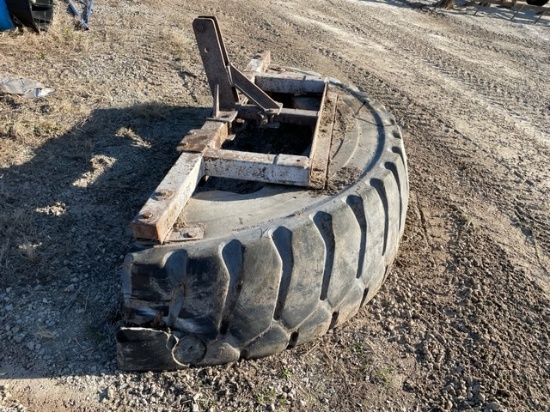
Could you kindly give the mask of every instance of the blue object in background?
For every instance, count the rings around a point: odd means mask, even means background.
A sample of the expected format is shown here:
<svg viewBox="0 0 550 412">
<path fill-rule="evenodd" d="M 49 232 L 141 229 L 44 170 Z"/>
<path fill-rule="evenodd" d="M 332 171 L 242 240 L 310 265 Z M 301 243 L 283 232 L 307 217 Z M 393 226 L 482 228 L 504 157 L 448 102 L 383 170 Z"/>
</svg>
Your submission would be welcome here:
<svg viewBox="0 0 550 412">
<path fill-rule="evenodd" d="M 0 0 L 0 31 L 14 29 L 15 27 L 9 15 L 5 0 Z"/>
</svg>

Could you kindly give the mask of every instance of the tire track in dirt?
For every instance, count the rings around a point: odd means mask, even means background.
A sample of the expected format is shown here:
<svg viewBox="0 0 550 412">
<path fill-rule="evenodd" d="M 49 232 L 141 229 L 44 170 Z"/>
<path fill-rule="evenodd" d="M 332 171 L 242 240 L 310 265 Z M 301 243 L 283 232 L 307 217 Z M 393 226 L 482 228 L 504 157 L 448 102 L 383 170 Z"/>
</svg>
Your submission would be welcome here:
<svg viewBox="0 0 550 412">
<path fill-rule="evenodd" d="M 448 409 L 451 404 L 440 400 L 446 393 L 455 398 L 462 388 L 488 386 L 496 399 L 512 397 L 514 406 L 522 405 L 527 409 L 539 409 L 540 405 L 535 399 L 545 399 L 546 393 L 525 385 L 523 390 L 531 394 L 529 398 L 521 394 L 511 394 L 510 388 L 522 386 L 533 377 L 527 372 L 517 372 L 522 365 L 539 372 L 541 377 L 549 375 L 522 349 L 528 341 L 527 347 L 536 348 L 537 356 L 548 357 L 546 333 L 543 328 L 533 333 L 522 321 L 527 318 L 529 323 L 544 322 L 537 314 L 539 310 L 537 300 L 524 301 L 522 290 L 532 290 L 534 285 L 523 277 L 528 273 L 534 275 L 531 265 L 523 266 L 526 260 L 544 270 L 540 250 L 528 257 L 517 255 L 513 251 L 517 244 L 536 243 L 535 237 L 523 234 L 520 229 L 511 234 L 508 220 L 516 215 L 526 219 L 523 210 L 515 211 L 513 199 L 508 205 L 498 201 L 499 197 L 513 195 L 513 189 L 522 192 L 526 185 L 516 181 L 516 187 L 510 187 L 511 181 L 494 182 L 492 175 L 505 175 L 516 163 L 504 164 L 491 151 L 491 145 L 480 145 L 476 138 L 453 127 L 452 112 L 442 113 L 425 101 L 419 101 L 400 87 L 394 87 L 387 77 L 365 68 L 344 50 L 337 54 L 337 64 L 353 79 L 363 74 L 363 84 L 377 100 L 385 101 L 401 120 L 406 120 L 408 127 L 408 145 L 411 162 L 412 178 L 421 180 L 413 183 L 415 191 L 427 201 L 443 209 L 449 208 L 449 200 L 437 200 L 437 191 L 430 193 L 429 187 L 435 183 L 434 189 L 447 185 L 446 192 L 466 195 L 468 199 L 488 210 L 477 213 L 466 204 L 455 199 L 458 215 L 457 228 L 451 231 L 461 233 L 464 229 L 461 225 L 470 225 L 468 215 L 476 216 L 483 225 L 489 225 L 494 232 L 476 240 L 475 245 L 485 245 L 488 261 L 491 255 L 511 267 L 503 270 L 509 278 L 502 285 L 493 274 L 487 273 L 485 277 L 495 284 L 496 299 L 476 300 L 475 310 L 464 314 L 470 319 L 481 319 L 481 329 L 468 321 L 452 323 L 453 327 L 466 333 L 484 330 L 494 330 L 499 323 L 499 311 L 487 311 L 487 304 L 506 309 L 506 317 L 518 326 L 518 330 L 502 332 L 521 339 L 509 339 L 509 344 L 493 341 L 496 350 L 490 349 L 488 342 L 466 339 L 455 346 L 458 350 L 449 348 L 440 334 L 446 329 L 442 324 L 433 334 L 439 338 L 426 340 L 418 347 L 410 350 L 420 354 L 421 363 L 429 367 L 434 363 L 440 368 L 440 364 L 468 360 L 467 352 L 473 354 L 460 381 L 452 373 L 442 374 L 435 371 L 431 376 L 437 388 L 446 387 L 439 393 L 424 389 L 423 404 Z M 467 270 L 460 268 L 457 272 L 460 280 L 451 280 L 451 284 L 440 285 L 442 294 L 451 297 L 462 282 L 471 282 L 479 276 L 461 276 Z M 458 266 L 469 265 L 468 259 L 476 259 L 476 248 L 472 248 L 473 255 L 462 262 L 464 251 L 460 239 L 452 247 Z M 536 222 L 532 219 L 529 223 L 540 229 L 539 242 L 545 245 L 545 252 L 549 251 L 546 241 L 548 224 L 543 220 Z M 481 379 L 468 377 L 480 362 L 479 359 L 486 359 L 489 365 L 482 368 Z M 534 207 L 540 201 L 540 191 L 535 190 L 527 203 Z M 434 312 L 434 316 L 446 323 L 447 314 Z M 381 311 L 386 314 L 393 304 L 390 297 L 389 307 L 381 305 Z M 543 177 L 536 185 L 546 194 Z M 455 307 L 453 302 L 442 301 L 438 306 Z M 537 166 L 537 171 L 545 171 L 543 158 Z M 415 333 L 409 330 L 402 339 L 408 340 Z M 426 282 L 415 292 L 423 295 Z M 457 295 L 466 301 L 471 298 L 461 292 Z M 480 164 L 479 149 L 487 161 Z M 547 147 L 541 146 L 540 154 L 547 155 Z M 487 82 L 479 82 L 472 86 L 485 87 Z M 504 381 L 513 382 L 511 386 L 500 386 Z M 424 164 L 429 159 L 434 159 L 427 168 Z M 510 355 L 519 351 L 521 359 Z M 458 407 L 469 407 L 470 403 L 464 402 Z M 543 300 L 543 307 L 548 308 L 548 300 Z M 453 334 L 452 327 L 443 334 Z M 495 210 L 492 204 L 497 205 L 503 211 Z M 498 357 L 500 365 L 495 368 L 495 361 Z M 390 314 L 400 318 L 399 311 Z M 521 173 L 521 168 L 513 167 L 517 173 Z M 427 331 L 433 330 L 430 325 L 426 325 Z M 437 287 L 438 281 L 430 279 Z M 414 290 L 409 282 L 404 284 Z M 399 281 L 392 288 L 404 283 Z M 482 378 L 486 373 L 490 380 Z M 495 138 L 495 134 L 486 138 Z"/>
<path fill-rule="evenodd" d="M 458 85 L 452 93 L 451 101 L 443 102 L 440 96 L 437 102 L 441 107 L 423 107 L 424 113 L 438 113 L 439 122 L 451 129 L 462 129 L 461 138 L 468 138 L 476 150 L 482 150 L 488 158 L 494 159 L 494 165 L 504 166 L 511 172 L 520 175 L 530 169 L 523 164 L 520 171 L 518 161 L 522 156 L 524 146 L 523 142 L 502 135 L 504 130 L 512 136 L 517 135 L 518 119 L 528 116 L 530 120 L 536 118 L 541 109 L 531 103 L 540 101 L 541 92 L 533 99 L 526 100 L 520 85 L 515 85 L 512 93 L 502 81 L 493 81 L 498 78 L 498 73 L 485 72 L 483 64 L 465 67 L 463 62 L 449 54 L 424 45 L 422 41 L 404 29 L 405 35 L 395 34 L 395 38 L 402 40 L 407 46 L 397 47 L 389 46 L 393 56 L 398 55 L 397 61 L 416 64 L 418 56 L 430 63 L 420 69 L 415 66 L 417 73 L 422 73 L 423 78 L 433 79 L 439 73 L 444 75 L 451 74 L 450 78 L 455 80 Z M 340 50 L 336 52 L 338 44 L 324 36 L 318 43 L 323 43 L 318 49 L 325 54 L 337 57 L 338 66 L 352 78 L 359 77 L 357 73 L 350 73 L 349 67 L 353 67 L 356 72 L 374 69 L 362 66 L 361 59 L 353 49 L 362 46 L 362 39 L 348 40 L 352 48 L 340 46 Z M 455 106 L 462 104 L 466 107 L 475 103 L 483 114 L 483 118 L 474 118 L 474 124 L 469 124 L 471 109 L 461 110 L 465 117 L 460 121 L 450 116 L 441 116 L 446 107 L 453 105 L 453 99 Z M 336 29 L 328 27 L 324 22 L 319 23 L 309 17 L 305 20 L 310 24 L 316 24 L 331 33 L 346 33 L 345 30 L 361 32 L 353 23 L 335 21 Z M 406 85 L 399 85 L 399 92 L 392 88 L 391 94 L 396 93 L 397 98 L 391 95 L 381 95 L 375 91 L 376 98 L 389 104 L 393 110 L 399 107 Z M 547 117 L 543 110 L 535 131 L 530 125 L 520 124 L 532 136 L 544 139 L 548 126 Z M 426 116 L 419 115 L 415 117 L 410 107 L 404 107 L 396 112 L 409 123 L 423 123 Z M 529 219 L 538 232 L 544 250 L 550 250 L 545 233 L 545 220 Z M 537 196 L 548 197 L 549 192 L 544 175 L 537 177 L 538 187 Z M 369 37 L 374 31 L 385 40 L 375 39 L 378 44 L 392 44 L 392 40 L 382 28 L 369 31 Z M 502 147 L 509 147 L 500 153 L 494 151 L 494 144 L 489 143 L 489 136 L 497 140 Z M 549 153 L 543 139 L 542 144 L 535 144 L 536 148 L 529 152 Z M 373 21 L 374 17 L 363 23 L 371 29 L 377 26 Z M 511 118 L 508 107 L 514 107 L 515 119 Z M 450 139 L 446 144 L 456 147 L 456 139 Z M 454 150 L 459 152 L 468 153 L 471 149 L 462 148 Z M 380 80 L 388 77 L 387 71 L 382 70 Z M 434 95 L 444 96 L 449 93 L 438 91 Z M 480 132 L 485 135 L 483 139 L 475 138 Z M 503 193 L 502 187 L 496 187 L 496 193 Z M 402 50 L 408 50 L 414 52 L 412 57 Z M 494 103 L 488 110 L 485 106 L 487 102 Z M 515 212 L 509 209 L 508 214 L 514 216 Z M 321 12 L 314 16 L 321 20 Z M 375 83 L 371 90 L 375 90 L 379 86 Z M 466 95 L 470 99 L 466 100 L 460 94 Z M 536 202 L 535 195 L 529 201 Z M 339 11 L 338 15 L 344 15 L 344 11 Z M 488 166 L 488 174 L 493 166 Z M 479 91 L 484 98 L 479 98 Z M 448 81 L 449 76 L 442 78 Z M 493 93 L 495 89 L 501 93 Z M 342 40 L 340 35 L 336 40 Z"/>
<path fill-rule="evenodd" d="M 350 22 L 337 22 L 338 29 L 342 34 L 338 39 L 361 48 L 368 46 L 365 38 L 383 45 L 395 59 L 396 55 L 410 63 L 414 71 L 423 72 L 423 78 L 433 78 L 436 72 L 440 73 L 445 83 L 453 82 L 464 85 L 466 89 L 460 86 L 456 87 L 463 92 L 476 91 L 470 93 L 470 99 L 483 106 L 489 102 L 504 121 L 509 121 L 510 115 L 525 127 L 533 127 L 521 118 L 527 114 L 531 117 L 540 118 L 542 124 L 535 126 L 539 134 L 544 134 L 550 125 L 545 119 L 544 111 L 541 116 L 541 105 L 532 103 L 544 101 L 546 95 L 543 81 L 550 73 L 542 72 L 531 72 L 529 78 L 525 76 L 523 67 L 512 71 L 508 70 L 507 75 L 503 79 L 498 67 L 492 68 L 485 63 L 493 59 L 480 55 L 480 51 L 475 49 L 461 50 L 459 58 L 450 50 L 441 46 L 441 39 L 430 39 L 429 36 L 417 37 L 418 28 L 412 24 L 410 28 L 390 19 L 381 20 L 375 16 L 370 16 L 369 22 L 364 22 L 363 26 L 368 26 L 367 30 L 355 25 L 356 18 Z M 348 34 L 350 31 L 361 36 L 350 39 Z M 327 25 L 309 19 L 309 24 Z M 535 99 L 525 99 L 525 94 L 535 97 Z M 510 63 L 516 61 L 521 62 L 521 58 L 513 58 Z M 465 63 L 464 55 L 471 56 Z M 517 108 L 510 112 L 510 107 Z M 488 54 L 484 50 L 481 54 Z M 510 88 L 511 81 L 514 86 Z M 387 36 L 390 31 L 392 36 Z"/>
<path fill-rule="evenodd" d="M 450 200 L 438 199 L 438 192 L 456 194 L 451 203 L 459 211 L 457 228 L 448 227 L 451 232 L 461 232 L 463 224 L 469 225 L 468 214 L 486 228 L 489 233 L 475 241 L 487 248 L 487 260 L 492 254 L 511 268 L 504 270 L 512 279 L 501 285 L 492 274 L 486 277 L 499 286 L 493 292 L 502 295 L 505 301 L 493 302 L 498 307 L 519 308 L 510 315 L 514 323 L 522 325 L 525 312 L 537 317 L 537 300 L 532 300 L 525 305 L 521 296 L 523 288 L 532 289 L 534 284 L 524 278 L 527 274 L 537 279 L 537 272 L 544 273 L 550 247 L 546 220 L 525 214 L 525 207 L 536 212 L 542 198 L 548 198 L 548 174 L 544 165 L 548 158 L 548 149 L 543 138 L 548 119 L 536 104 L 540 97 L 526 99 L 520 76 L 509 76 L 514 81 L 512 90 L 506 90 L 507 83 L 499 78 L 496 70 L 484 71 L 484 64 L 472 64 L 444 50 L 433 50 L 401 21 L 394 22 L 391 18 L 378 22 L 375 12 L 368 18 L 356 11 L 351 15 L 343 8 L 331 12 L 341 18 L 323 18 L 323 12 L 305 13 L 298 18 L 310 25 L 318 26 L 312 46 L 329 59 L 348 77 L 378 100 L 386 103 L 406 127 L 412 178 L 414 190 L 429 204 L 447 210 Z M 455 88 L 450 90 L 440 85 L 433 86 L 434 100 L 410 85 L 410 79 L 401 80 L 392 74 L 392 63 L 423 74 L 417 77 L 432 80 L 443 75 L 454 80 Z M 515 122 L 506 120 L 509 106 L 537 121 L 539 142 L 533 141 L 534 148 L 525 150 L 524 140 L 514 127 Z M 506 355 L 500 371 L 491 366 L 483 370 L 495 380 L 498 373 L 518 387 L 530 379 L 521 373 L 508 373 L 523 365 L 539 368 L 528 355 L 518 361 Z M 465 341 L 458 345 L 489 359 L 496 359 L 499 350 L 506 354 L 517 353 L 532 336 L 527 330 L 517 331 L 521 343 L 500 346 L 496 352 L 488 349 L 486 343 Z M 469 316 L 486 320 L 482 327 L 492 331 L 499 323 L 497 312 L 488 313 L 485 304 Z M 376 43 L 394 62 L 379 63 L 364 38 Z M 452 280 L 450 285 L 440 285 L 442 295 L 457 293 L 461 280 Z M 442 379 L 439 388 L 449 384 L 451 390 L 460 385 L 450 373 L 433 379 Z M 452 251 L 459 267 L 468 262 L 460 259 L 464 252 L 457 242 Z M 447 349 L 447 362 L 455 358 L 468 359 L 464 352 Z M 544 356 L 545 340 L 533 339 L 529 346 L 538 348 L 539 356 Z M 434 343 L 423 343 L 420 351 L 425 355 L 442 352 L 433 348 Z M 532 166 L 543 175 L 528 184 L 526 175 Z M 424 405 L 430 405 L 438 395 L 427 390 L 424 394 Z M 485 101 L 503 109 L 496 113 L 486 113 Z M 519 243 L 530 249 L 528 256 L 514 252 Z M 454 325 L 465 330 L 477 329 L 467 322 Z M 515 405 L 526 404 L 531 401 L 514 395 Z M 517 178 L 496 180 L 493 176 L 504 176 L 517 173 Z M 493 394 L 507 394 L 509 390 L 492 387 Z M 464 55 L 483 55 L 474 46 Z M 510 60 L 522 60 L 525 56 L 508 53 Z M 508 147 L 508 153 L 494 152 L 498 146 Z M 355 23 L 358 19 L 370 30 L 362 30 Z M 417 292 L 420 296 L 427 283 L 423 282 Z M 471 378 L 464 376 L 464 385 L 471 385 Z M 442 301 L 441 305 L 454 307 L 455 303 Z M 425 56 L 427 62 L 418 66 L 419 59 Z M 388 23 L 402 28 L 385 29 Z M 515 67 L 515 62 L 506 60 L 505 65 Z M 473 115 L 473 124 L 463 124 Z M 539 398 L 544 396 L 544 391 L 532 395 Z M 447 318 L 445 313 L 439 313 L 439 319 Z M 511 200 L 507 202 L 499 201 L 503 196 Z M 472 98 L 478 101 L 472 110 Z M 477 137 L 485 129 L 483 140 Z M 451 216 L 457 212 L 452 209 L 447 212 Z M 475 116 L 476 106 L 482 114 Z M 539 330 L 539 336 L 545 336 L 544 330 Z M 541 154 L 537 161 L 533 152 Z M 477 364 L 478 360 L 472 359 L 470 364 Z M 352 39 L 349 33 L 358 33 Z M 538 281 L 548 282 L 539 276 Z M 472 386 L 479 387 L 480 380 Z M 522 200 L 515 198 L 522 193 Z"/>
</svg>

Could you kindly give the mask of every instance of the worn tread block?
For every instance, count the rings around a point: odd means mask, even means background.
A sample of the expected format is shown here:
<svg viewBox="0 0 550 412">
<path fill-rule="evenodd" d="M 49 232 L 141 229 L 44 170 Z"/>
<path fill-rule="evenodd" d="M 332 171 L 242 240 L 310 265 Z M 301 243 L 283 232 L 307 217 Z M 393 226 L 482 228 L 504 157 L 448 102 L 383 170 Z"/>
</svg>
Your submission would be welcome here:
<svg viewBox="0 0 550 412">
<path fill-rule="evenodd" d="M 289 346 L 299 345 L 310 341 L 319 336 L 323 335 L 328 331 L 332 321 L 332 313 L 327 308 L 327 306 L 320 303 L 316 311 L 312 313 L 312 316 L 302 323 L 293 333 L 292 344 Z"/>
<path fill-rule="evenodd" d="M 177 288 L 179 295 L 174 297 L 172 301 L 175 305 L 177 297 L 182 300 L 176 317 L 168 326 L 181 331 L 187 332 L 200 333 L 211 339 L 216 337 L 221 319 L 225 300 L 229 287 L 229 275 L 219 254 L 213 255 L 190 257 L 188 264 L 187 271 L 175 289 Z"/>
<path fill-rule="evenodd" d="M 158 330 L 143 328 L 120 328 L 116 334 L 117 348 L 117 363 L 119 368 L 123 370 L 136 371 L 178 369 L 185 366 L 175 361 L 172 351 L 177 341 L 173 336 L 166 332 Z"/>
<path fill-rule="evenodd" d="M 305 223 L 292 231 L 292 251 L 294 263 L 285 303 L 281 315 L 281 320 L 289 329 L 293 329 L 305 320 L 314 311 L 318 304 L 321 291 L 324 256 L 324 244 L 322 239 L 314 224 L 308 219 Z"/>
<path fill-rule="evenodd" d="M 334 327 L 338 327 L 342 325 L 349 319 L 356 314 L 360 307 L 360 305 L 363 299 L 363 295 L 364 291 L 362 287 L 359 286 L 360 282 L 356 281 L 352 285 L 352 286 L 349 290 L 348 294 L 344 297 L 342 301 L 336 309 L 337 314 L 338 312 L 338 317 Z"/>
<path fill-rule="evenodd" d="M 287 347 L 290 338 L 288 333 L 279 325 L 274 325 L 272 328 L 255 340 L 242 351 L 241 356 L 247 359 L 261 358 L 270 354 L 279 352 L 283 350 Z"/>
<path fill-rule="evenodd" d="M 405 226 L 407 207 L 408 209 L 408 201 L 409 183 L 408 181 L 406 165 L 400 151 L 397 151 L 398 148 L 392 148 L 392 150 L 398 157 L 394 159 L 394 161 L 386 163 L 386 167 L 391 170 L 398 185 L 400 205 L 399 234 L 399 236 L 402 236 Z"/>
<path fill-rule="evenodd" d="M 385 232 L 385 217 L 383 205 L 380 198 L 374 188 L 369 187 L 362 196 L 365 216 L 367 217 L 367 228 L 366 237 L 367 239 L 365 251 L 364 265 L 361 279 L 366 286 L 370 285 L 372 277 L 376 277 L 380 267 L 383 267 L 383 247 Z"/>
<path fill-rule="evenodd" d="M 230 333 L 240 345 L 245 345 L 268 329 L 272 324 L 282 272 L 282 264 L 281 259 L 271 238 L 263 237 L 255 242 L 245 245 L 243 256 L 243 271 L 242 288 L 235 307 L 233 311 L 228 333 Z"/>
<path fill-rule="evenodd" d="M 362 238 L 362 232 L 358 222 L 351 208 L 345 202 L 340 202 L 332 213 L 332 226 L 335 242 L 335 257 L 329 284 L 328 289 L 327 298 L 330 304 L 334 307 L 338 305 L 353 285 L 357 274 L 357 264 L 361 250 Z"/>
<path fill-rule="evenodd" d="M 207 348 L 205 356 L 196 364 L 200 366 L 205 365 L 215 365 L 229 363 L 238 361 L 240 357 L 240 350 L 230 343 L 224 340 L 226 337 L 220 337 L 219 339 L 211 341 L 207 343 Z"/>
<path fill-rule="evenodd" d="M 401 196 L 398 185 L 392 172 L 385 167 L 384 166 L 385 171 L 382 175 L 382 187 L 380 193 L 384 192 L 386 211 L 386 219 L 388 223 L 387 229 L 389 233 L 386 233 L 387 238 L 386 242 L 385 259 L 387 265 L 391 264 L 397 251 L 398 241 L 400 237 L 401 229 L 400 231 L 401 213 Z"/>
<path fill-rule="evenodd" d="M 368 226 L 367 217 L 365 213 L 363 201 L 361 197 L 356 195 L 350 195 L 345 200 L 346 204 L 350 207 L 360 228 L 360 240 L 359 249 L 357 257 L 357 266 L 356 279 L 362 279 L 365 264 L 365 260 L 367 240 Z"/>
<path fill-rule="evenodd" d="M 158 264 L 141 264 L 140 259 L 144 259 L 144 255 L 131 254 L 126 257 L 122 279 L 122 290 L 124 307 L 136 316 L 134 321 L 138 323 L 148 322 L 158 317 L 168 315 L 170 305 L 177 293 L 177 284 L 185 272 L 187 264 L 187 254 L 185 250 L 175 250 L 156 257 L 157 253 L 147 253 L 148 262 L 157 260 Z"/>
</svg>

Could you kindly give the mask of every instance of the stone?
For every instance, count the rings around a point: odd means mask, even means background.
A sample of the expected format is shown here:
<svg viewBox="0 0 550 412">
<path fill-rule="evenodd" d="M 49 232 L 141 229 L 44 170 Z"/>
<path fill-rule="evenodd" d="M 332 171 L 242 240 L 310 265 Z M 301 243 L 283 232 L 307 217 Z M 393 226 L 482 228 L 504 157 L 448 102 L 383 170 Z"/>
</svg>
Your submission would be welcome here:
<svg viewBox="0 0 550 412">
<path fill-rule="evenodd" d="M 485 406 L 484 410 L 487 412 L 496 412 L 501 411 L 501 407 L 499 403 L 495 401 L 487 404 Z"/>
</svg>

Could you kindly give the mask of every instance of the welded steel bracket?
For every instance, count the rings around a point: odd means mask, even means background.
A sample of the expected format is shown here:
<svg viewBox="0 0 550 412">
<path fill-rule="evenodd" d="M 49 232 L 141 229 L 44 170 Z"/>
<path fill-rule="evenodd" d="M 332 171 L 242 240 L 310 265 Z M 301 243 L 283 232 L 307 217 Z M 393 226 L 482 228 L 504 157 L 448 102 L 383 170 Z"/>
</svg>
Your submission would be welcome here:
<svg viewBox="0 0 550 412">
<path fill-rule="evenodd" d="M 226 121 L 233 121 L 230 116 L 221 117 L 220 113 L 235 111 L 239 100 L 237 89 L 262 110 L 267 117 L 278 114 L 282 108 L 282 104 L 275 101 L 244 74 L 231 64 L 228 57 L 216 17 L 198 17 L 193 23 L 195 35 L 214 101 L 213 118 Z"/>
</svg>

